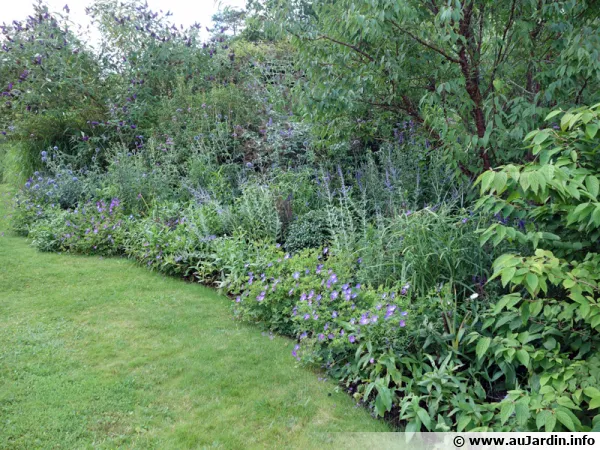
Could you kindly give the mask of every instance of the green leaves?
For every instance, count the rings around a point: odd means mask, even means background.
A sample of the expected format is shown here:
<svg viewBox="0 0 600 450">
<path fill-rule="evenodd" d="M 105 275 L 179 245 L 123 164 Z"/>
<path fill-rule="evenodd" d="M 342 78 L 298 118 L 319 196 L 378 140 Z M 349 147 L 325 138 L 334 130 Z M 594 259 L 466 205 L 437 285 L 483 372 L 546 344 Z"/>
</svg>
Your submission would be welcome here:
<svg viewBox="0 0 600 450">
<path fill-rule="evenodd" d="M 557 410 L 556 413 L 556 417 L 559 422 L 565 426 L 568 430 L 572 431 L 576 431 L 574 422 L 569 414 L 563 410 Z"/>
<path fill-rule="evenodd" d="M 530 358 L 529 354 L 526 350 L 522 349 L 518 350 L 517 349 L 516 356 L 519 361 L 520 361 L 523 366 L 528 367 L 529 367 Z"/>
<path fill-rule="evenodd" d="M 509 418 L 515 411 L 515 403 L 511 401 L 507 401 L 503 402 L 501 407 L 500 414 L 501 424 L 504 425 Z"/>
<path fill-rule="evenodd" d="M 537 414 L 536 420 L 536 424 L 538 431 L 543 427 L 545 432 L 551 432 L 554 430 L 556 423 L 556 418 L 553 411 L 548 410 L 544 409 Z"/>
<path fill-rule="evenodd" d="M 589 409 L 595 409 L 600 407 L 600 391 L 598 388 L 594 387 L 588 387 L 583 390 L 583 391 L 586 396 L 590 397 L 589 405 Z"/>
<path fill-rule="evenodd" d="M 533 273 L 528 273 L 525 278 L 525 285 L 528 291 L 533 298 L 537 293 L 539 285 L 539 280 L 538 276 Z"/>
<path fill-rule="evenodd" d="M 384 386 L 380 383 L 375 385 L 378 393 L 375 400 L 375 407 L 378 415 L 383 416 L 387 412 L 391 410 L 393 397 L 390 389 Z"/>
<path fill-rule="evenodd" d="M 476 354 L 479 359 L 481 359 L 487 351 L 490 346 L 491 342 L 491 338 L 487 337 L 481 337 L 478 341 L 477 345 L 476 346 Z"/>
</svg>

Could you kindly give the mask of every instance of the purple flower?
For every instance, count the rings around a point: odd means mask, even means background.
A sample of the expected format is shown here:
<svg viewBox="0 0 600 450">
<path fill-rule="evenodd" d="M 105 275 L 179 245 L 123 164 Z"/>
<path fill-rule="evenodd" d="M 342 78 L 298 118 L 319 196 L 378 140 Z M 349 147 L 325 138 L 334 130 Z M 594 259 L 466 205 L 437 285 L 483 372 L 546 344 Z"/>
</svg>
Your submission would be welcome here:
<svg viewBox="0 0 600 450">
<path fill-rule="evenodd" d="M 331 300 L 333 300 L 337 299 L 338 295 L 338 292 L 337 291 L 333 291 L 330 295 Z"/>
<path fill-rule="evenodd" d="M 329 333 L 331 334 L 328 334 L 328 338 L 331 340 L 333 340 L 335 337 L 333 333 Z"/>
<path fill-rule="evenodd" d="M 397 307 L 394 305 L 389 305 L 387 308 L 386 313 L 384 317 L 385 319 L 389 319 L 394 313 Z"/>
<path fill-rule="evenodd" d="M 355 343 L 356 341 L 356 337 L 354 335 L 350 335 L 349 334 L 348 339 L 350 343 Z"/>
<path fill-rule="evenodd" d="M 267 292 L 263 291 L 256 297 L 256 300 L 260 302 L 264 300 L 266 293 Z"/>
<path fill-rule="evenodd" d="M 300 276 L 300 273 L 297 271 L 292 274 L 294 275 L 292 275 L 295 280 L 298 280 Z"/>
<path fill-rule="evenodd" d="M 338 316 L 338 315 L 337 311 L 333 311 L 332 314 L 332 318 L 337 318 Z"/>
<path fill-rule="evenodd" d="M 368 313 L 363 313 L 365 314 L 362 314 L 360 319 L 359 322 L 360 325 L 366 325 L 370 323 L 370 321 L 368 317 Z"/>
<path fill-rule="evenodd" d="M 401 295 L 406 295 L 408 291 L 410 288 L 410 284 L 408 283 L 402 287 L 401 291 Z"/>
<path fill-rule="evenodd" d="M 309 315 L 308 313 L 304 315 L 303 319 L 305 320 L 309 320 L 310 318 L 310 313 Z"/>
<path fill-rule="evenodd" d="M 322 333 L 321 332 L 318 336 L 318 340 L 321 341 L 325 340 L 325 335 Z"/>
<path fill-rule="evenodd" d="M 292 351 L 292 355 L 297 358 L 298 358 L 297 353 L 297 352 L 300 348 L 300 345 L 296 344 L 293 349 Z"/>
<path fill-rule="evenodd" d="M 406 326 L 406 324 L 404 320 L 400 320 L 399 325 L 401 328 Z"/>
<path fill-rule="evenodd" d="M 327 254 L 328 252 L 328 247 L 325 247 L 323 250 L 323 254 Z"/>
</svg>

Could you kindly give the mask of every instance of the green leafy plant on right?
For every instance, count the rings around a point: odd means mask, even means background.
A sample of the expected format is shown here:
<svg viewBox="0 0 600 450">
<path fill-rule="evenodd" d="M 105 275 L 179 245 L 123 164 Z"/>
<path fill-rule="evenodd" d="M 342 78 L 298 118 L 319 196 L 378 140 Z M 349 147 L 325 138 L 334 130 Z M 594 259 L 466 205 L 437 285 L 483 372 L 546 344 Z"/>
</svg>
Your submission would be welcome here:
<svg viewBox="0 0 600 450">
<path fill-rule="evenodd" d="M 499 278 L 503 286 L 510 289 L 482 318 L 482 327 L 467 337 L 467 343 L 475 345 L 476 359 L 489 366 L 497 366 L 508 392 L 501 405 L 501 424 L 516 420 L 518 429 L 587 431 L 600 429 L 600 338 L 600 204 L 599 193 L 600 165 L 600 104 L 567 111 L 554 111 L 547 116 L 547 120 L 560 117 L 560 122 L 549 128 L 532 131 L 525 137 L 532 160 L 521 165 L 508 165 L 484 173 L 476 180 L 481 187 L 482 196 L 477 205 L 480 210 L 494 214 L 496 221 L 482 232 L 482 241 L 497 245 L 503 242 L 513 245 L 516 251 L 502 255 L 494 262 L 492 279 Z"/>
</svg>

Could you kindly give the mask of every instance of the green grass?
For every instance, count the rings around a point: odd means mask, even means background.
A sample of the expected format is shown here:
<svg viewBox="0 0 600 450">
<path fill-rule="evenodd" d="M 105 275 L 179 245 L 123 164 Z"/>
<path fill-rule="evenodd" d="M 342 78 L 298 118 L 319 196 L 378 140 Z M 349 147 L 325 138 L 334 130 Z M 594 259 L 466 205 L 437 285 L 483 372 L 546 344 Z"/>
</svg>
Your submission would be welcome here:
<svg viewBox="0 0 600 450">
<path fill-rule="evenodd" d="M 38 253 L 25 240 L 7 232 L 9 190 L 2 188 L 0 194 L 0 448 L 199 448 L 321 448 L 333 445 L 328 432 L 347 431 L 390 431 L 384 423 L 372 419 L 366 410 L 355 407 L 351 397 L 336 391 L 334 383 L 318 381 L 318 374 L 294 365 L 289 339 L 264 337 L 259 329 L 232 321 L 228 300 L 205 288 L 152 273 L 127 260 Z"/>
</svg>

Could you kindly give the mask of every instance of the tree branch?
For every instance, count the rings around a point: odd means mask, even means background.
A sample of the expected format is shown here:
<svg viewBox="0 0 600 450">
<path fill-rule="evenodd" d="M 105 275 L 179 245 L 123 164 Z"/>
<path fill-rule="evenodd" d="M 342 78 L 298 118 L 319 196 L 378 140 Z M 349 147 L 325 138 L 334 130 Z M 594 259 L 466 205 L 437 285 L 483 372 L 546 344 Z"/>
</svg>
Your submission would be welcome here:
<svg viewBox="0 0 600 450">
<path fill-rule="evenodd" d="M 374 62 L 375 60 L 374 58 L 357 47 L 355 46 L 324 35 L 322 35 L 317 39 L 321 39 L 328 40 L 335 43 L 346 47 L 351 49 L 360 54 L 369 60 L 369 61 Z"/>
<path fill-rule="evenodd" d="M 428 42 L 420 38 L 414 34 L 407 30 L 402 28 L 399 24 L 392 20 L 389 22 L 397 29 L 401 32 L 408 35 L 414 40 L 418 42 L 422 45 L 438 53 L 443 56 L 448 60 L 455 63 L 459 64 L 460 62 L 458 58 L 454 57 L 443 50 Z"/>
</svg>

